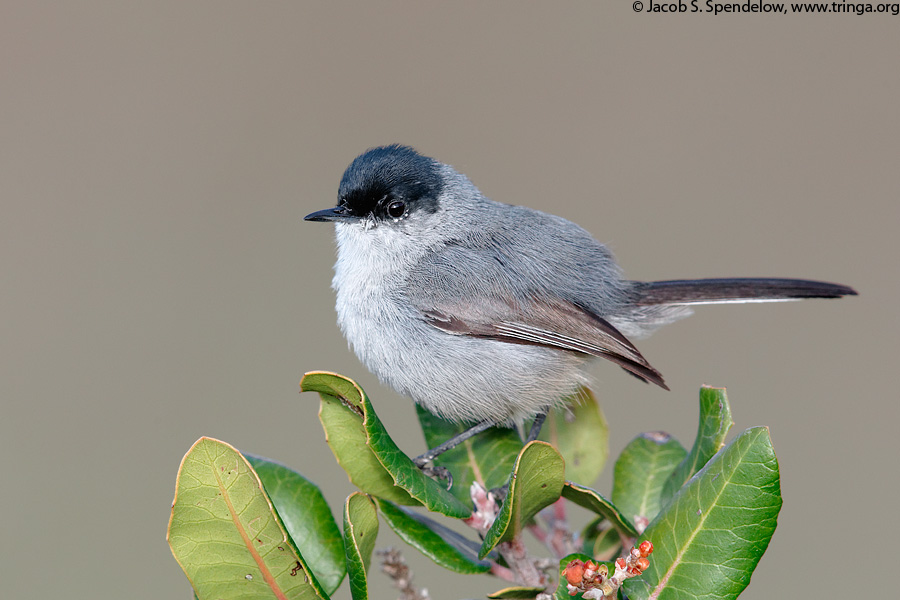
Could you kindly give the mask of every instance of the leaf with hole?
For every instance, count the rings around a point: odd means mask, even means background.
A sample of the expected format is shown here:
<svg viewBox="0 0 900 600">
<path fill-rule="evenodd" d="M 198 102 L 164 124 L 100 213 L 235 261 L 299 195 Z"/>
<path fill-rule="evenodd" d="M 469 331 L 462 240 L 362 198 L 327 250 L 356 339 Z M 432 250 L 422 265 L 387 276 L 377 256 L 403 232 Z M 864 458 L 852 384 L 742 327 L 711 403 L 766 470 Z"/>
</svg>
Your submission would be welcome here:
<svg viewBox="0 0 900 600">
<path fill-rule="evenodd" d="M 337 590 L 346 573 L 346 566 L 341 532 L 324 497 L 318 487 L 300 474 L 284 465 L 266 458 L 245 454 L 243 455 L 253 467 L 263 484 L 265 491 L 271 500 L 288 532 L 326 593 L 331 594 Z"/>
<path fill-rule="evenodd" d="M 252 597 L 286 599 L 323 599 L 327 597 L 281 521 L 259 478 L 247 460 L 233 447 L 223 442 L 208 438 L 202 438 L 193 445 L 184 458 L 179 469 L 167 538 L 172 551 L 191 583 L 198 598 L 202 600 Z"/>
</svg>

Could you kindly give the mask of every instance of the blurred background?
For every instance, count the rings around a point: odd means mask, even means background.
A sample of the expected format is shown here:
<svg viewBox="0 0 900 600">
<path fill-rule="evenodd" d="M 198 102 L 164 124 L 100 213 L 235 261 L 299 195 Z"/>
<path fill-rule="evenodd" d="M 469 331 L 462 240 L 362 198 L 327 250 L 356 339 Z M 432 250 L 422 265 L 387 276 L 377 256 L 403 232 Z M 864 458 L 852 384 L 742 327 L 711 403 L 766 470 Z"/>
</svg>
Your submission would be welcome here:
<svg viewBox="0 0 900 600">
<path fill-rule="evenodd" d="M 279 459 L 320 484 L 337 514 L 351 487 L 327 450 L 317 418 L 318 397 L 297 392 L 304 371 L 328 369 L 356 378 L 369 392 L 382 419 L 410 454 L 424 450 L 411 403 L 381 386 L 352 355 L 336 326 L 330 282 L 335 252 L 331 227 L 302 222 L 304 214 L 334 205 L 339 178 L 349 161 L 370 146 L 401 141 L 460 169 L 493 199 L 546 210 L 578 222 L 613 249 L 630 278 L 643 280 L 724 276 L 813 277 L 853 285 L 861 296 L 835 301 L 703 308 L 638 345 L 673 388 L 669 393 L 639 383 L 608 363 L 594 368 L 597 392 L 610 423 L 612 456 L 641 431 L 666 429 L 689 447 L 696 433 L 697 389 L 704 383 L 728 387 L 737 431 L 768 424 L 780 459 L 784 504 L 775 536 L 743 598 L 883 596 L 888 584 L 878 552 L 897 532 L 897 393 L 892 374 L 898 361 L 900 89 L 898 18 L 888 15 L 656 15 L 634 13 L 631 2 L 515 3 L 156 2 L 152 3 L 5 1 L 0 8 L 0 328 L 0 441 L 6 465 L 0 497 L 0 595 L 4 598 L 191 598 L 189 584 L 168 550 L 165 534 L 179 461 L 198 436 L 215 436 L 243 450 Z M 423 560 L 383 526 L 377 546 L 398 545 L 434 599 L 480 597 L 504 586 L 498 579 L 454 576 Z M 375 568 L 373 598 L 395 597 L 389 583 Z M 595 487 L 609 494 L 611 465 Z"/>
</svg>

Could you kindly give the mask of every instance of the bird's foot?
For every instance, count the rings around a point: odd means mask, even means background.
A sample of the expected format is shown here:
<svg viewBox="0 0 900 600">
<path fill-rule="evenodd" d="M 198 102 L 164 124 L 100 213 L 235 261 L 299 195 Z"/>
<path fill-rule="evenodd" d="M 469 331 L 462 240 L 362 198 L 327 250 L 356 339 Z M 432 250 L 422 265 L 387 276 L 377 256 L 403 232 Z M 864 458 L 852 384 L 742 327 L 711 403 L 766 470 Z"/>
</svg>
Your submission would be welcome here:
<svg viewBox="0 0 900 600">
<path fill-rule="evenodd" d="M 447 481 L 446 489 L 450 490 L 453 483 L 453 478 L 451 473 L 446 467 L 434 465 L 431 459 L 425 456 L 421 456 L 413 459 L 414 464 L 427 476 L 437 480 L 438 481 Z"/>
</svg>

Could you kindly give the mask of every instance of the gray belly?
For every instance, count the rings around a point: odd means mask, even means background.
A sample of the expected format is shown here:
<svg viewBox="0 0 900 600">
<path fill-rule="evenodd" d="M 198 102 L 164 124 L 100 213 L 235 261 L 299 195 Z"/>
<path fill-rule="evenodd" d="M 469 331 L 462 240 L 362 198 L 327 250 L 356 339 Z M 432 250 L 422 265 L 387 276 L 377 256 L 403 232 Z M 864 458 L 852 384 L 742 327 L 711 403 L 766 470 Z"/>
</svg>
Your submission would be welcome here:
<svg viewBox="0 0 900 600">
<path fill-rule="evenodd" d="M 394 303 L 366 303 L 367 306 L 380 306 L 382 310 L 341 310 L 339 300 L 339 323 L 357 356 L 380 379 L 401 394 L 408 396 L 431 412 L 453 421 L 474 422 L 488 420 L 511 424 L 560 402 L 587 381 L 581 369 L 589 357 L 537 346 L 513 344 L 446 333 L 424 322 L 414 313 L 405 311 Z"/>
</svg>

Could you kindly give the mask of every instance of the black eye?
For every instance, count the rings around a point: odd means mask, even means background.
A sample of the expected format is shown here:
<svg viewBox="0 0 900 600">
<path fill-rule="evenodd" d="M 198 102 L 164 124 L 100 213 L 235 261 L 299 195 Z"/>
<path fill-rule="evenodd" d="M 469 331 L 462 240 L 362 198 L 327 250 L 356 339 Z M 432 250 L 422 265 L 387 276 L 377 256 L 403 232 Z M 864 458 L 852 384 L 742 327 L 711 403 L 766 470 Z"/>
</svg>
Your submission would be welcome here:
<svg viewBox="0 0 900 600">
<path fill-rule="evenodd" d="M 387 212 L 390 217 L 395 218 L 399 218 L 403 216 L 406 210 L 406 206 L 404 202 L 399 200 L 395 200 L 390 203 L 387 207 Z"/>
</svg>

